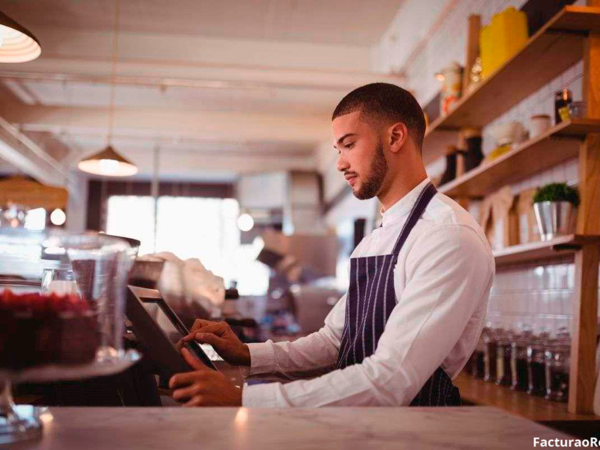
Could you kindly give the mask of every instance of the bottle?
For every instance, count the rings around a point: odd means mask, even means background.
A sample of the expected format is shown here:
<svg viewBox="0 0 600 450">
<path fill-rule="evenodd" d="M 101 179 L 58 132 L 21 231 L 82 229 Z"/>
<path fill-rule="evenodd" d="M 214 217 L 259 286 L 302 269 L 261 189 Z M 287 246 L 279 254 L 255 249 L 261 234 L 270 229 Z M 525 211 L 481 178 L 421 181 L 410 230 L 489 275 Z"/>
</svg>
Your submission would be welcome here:
<svg viewBox="0 0 600 450">
<path fill-rule="evenodd" d="M 570 119 L 570 109 L 572 102 L 572 93 L 569 89 L 564 89 L 555 93 L 555 126 L 563 121 Z"/>
<path fill-rule="evenodd" d="M 455 179 L 456 178 L 457 162 L 457 148 L 454 146 L 448 146 L 446 153 L 446 168 L 444 173 L 439 184 L 441 186 Z"/>
<path fill-rule="evenodd" d="M 474 169 L 480 165 L 484 158 L 482 151 L 482 138 L 480 130 L 472 129 L 465 129 L 464 134 L 466 147 L 465 162 L 465 171 L 467 172 Z"/>
</svg>

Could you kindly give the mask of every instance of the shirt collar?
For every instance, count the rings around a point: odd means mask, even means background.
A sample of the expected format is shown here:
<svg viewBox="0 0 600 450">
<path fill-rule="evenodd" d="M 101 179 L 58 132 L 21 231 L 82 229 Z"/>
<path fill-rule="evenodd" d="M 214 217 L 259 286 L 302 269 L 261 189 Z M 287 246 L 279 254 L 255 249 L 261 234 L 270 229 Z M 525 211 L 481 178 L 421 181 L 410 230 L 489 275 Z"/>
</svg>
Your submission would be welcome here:
<svg viewBox="0 0 600 450">
<path fill-rule="evenodd" d="M 382 216 L 382 227 L 392 223 L 408 214 L 411 210 L 420 194 L 431 181 L 429 178 L 427 178 L 393 205 L 385 211 L 383 211 L 383 206 L 380 211 Z"/>
</svg>

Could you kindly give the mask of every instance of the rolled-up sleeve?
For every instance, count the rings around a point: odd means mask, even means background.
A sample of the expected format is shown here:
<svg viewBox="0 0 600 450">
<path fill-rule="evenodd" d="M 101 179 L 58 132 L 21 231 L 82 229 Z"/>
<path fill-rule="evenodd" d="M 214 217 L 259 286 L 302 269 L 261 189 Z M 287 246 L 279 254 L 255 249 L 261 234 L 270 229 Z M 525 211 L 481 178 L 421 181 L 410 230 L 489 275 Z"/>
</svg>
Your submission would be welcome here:
<svg viewBox="0 0 600 450">
<path fill-rule="evenodd" d="M 494 274 L 494 262 L 488 247 L 474 230 L 465 225 L 444 225 L 430 230 L 417 238 L 403 266 L 397 265 L 394 272 L 401 270 L 407 282 L 379 340 L 376 352 L 361 363 L 337 370 L 311 380 L 300 380 L 285 384 L 277 383 L 245 387 L 243 394 L 244 406 L 280 407 L 361 406 L 403 406 L 409 404 L 436 369 L 442 366 L 468 325 L 482 327 L 483 315 L 475 312 L 485 311 Z M 299 346 L 301 355 L 294 355 L 293 344 L 281 344 L 281 355 L 277 349 L 280 344 L 273 344 L 260 350 L 268 364 L 290 363 L 296 360 L 299 369 L 305 364 L 317 362 L 325 366 L 336 358 L 340 337 L 339 332 L 333 337 L 319 332 L 317 337 L 310 336 Z M 309 361 L 305 360 L 312 351 L 320 355 Z M 339 316 L 343 327 L 343 312 Z M 323 346 L 320 350 L 312 346 Z"/>
</svg>

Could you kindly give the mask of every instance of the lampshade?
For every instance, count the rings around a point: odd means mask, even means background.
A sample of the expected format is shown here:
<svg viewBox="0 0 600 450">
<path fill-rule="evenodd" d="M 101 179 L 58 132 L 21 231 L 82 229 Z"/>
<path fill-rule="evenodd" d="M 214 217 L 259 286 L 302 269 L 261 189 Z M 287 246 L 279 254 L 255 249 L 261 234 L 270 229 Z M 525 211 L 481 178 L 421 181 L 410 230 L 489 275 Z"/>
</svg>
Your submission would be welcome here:
<svg viewBox="0 0 600 450">
<path fill-rule="evenodd" d="M 139 172 L 136 166 L 118 153 L 110 145 L 102 151 L 83 160 L 78 163 L 78 168 L 85 172 L 98 175 L 120 177 L 131 176 Z"/>
<path fill-rule="evenodd" d="M 0 12 L 0 63 L 18 63 L 30 61 L 36 59 L 41 53 L 41 47 L 39 42 L 31 32 L 4 14 Z"/>
</svg>

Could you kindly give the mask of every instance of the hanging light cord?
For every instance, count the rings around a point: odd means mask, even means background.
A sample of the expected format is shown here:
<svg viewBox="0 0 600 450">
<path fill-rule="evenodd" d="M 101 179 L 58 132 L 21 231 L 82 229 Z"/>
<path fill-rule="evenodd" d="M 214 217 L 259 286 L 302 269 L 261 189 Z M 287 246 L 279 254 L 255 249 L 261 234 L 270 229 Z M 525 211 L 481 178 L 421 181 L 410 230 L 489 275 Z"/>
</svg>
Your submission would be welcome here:
<svg viewBox="0 0 600 450">
<path fill-rule="evenodd" d="M 109 123 L 108 130 L 107 145 L 111 145 L 113 131 L 114 119 L 116 76 L 116 62 L 118 51 L 119 24 L 120 8 L 120 0 L 115 0 L 115 18 L 114 23 L 113 44 L 111 62 L 111 81 L 110 92 L 109 115 Z"/>
</svg>

